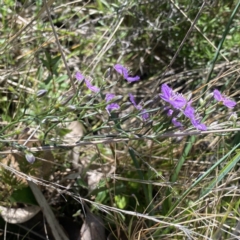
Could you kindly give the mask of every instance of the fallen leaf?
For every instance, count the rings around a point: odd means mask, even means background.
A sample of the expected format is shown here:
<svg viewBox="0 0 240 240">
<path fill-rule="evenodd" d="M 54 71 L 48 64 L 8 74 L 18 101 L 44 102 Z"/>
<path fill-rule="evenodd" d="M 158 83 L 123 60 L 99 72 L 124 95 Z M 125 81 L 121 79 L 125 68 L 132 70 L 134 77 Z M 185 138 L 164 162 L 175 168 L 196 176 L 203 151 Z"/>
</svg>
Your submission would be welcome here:
<svg viewBox="0 0 240 240">
<path fill-rule="evenodd" d="M 5 221 L 12 224 L 18 224 L 23 223 L 27 221 L 33 217 L 40 211 L 40 207 L 38 206 L 30 206 L 22 208 L 9 208 L 1 206 L 0 207 L 0 214 Z"/>
<path fill-rule="evenodd" d="M 90 212 L 90 211 L 87 207 L 86 212 L 86 217 L 81 229 L 80 234 L 81 232 L 81 240 L 106 240 L 104 224 L 100 217 L 97 216 Z"/>
</svg>

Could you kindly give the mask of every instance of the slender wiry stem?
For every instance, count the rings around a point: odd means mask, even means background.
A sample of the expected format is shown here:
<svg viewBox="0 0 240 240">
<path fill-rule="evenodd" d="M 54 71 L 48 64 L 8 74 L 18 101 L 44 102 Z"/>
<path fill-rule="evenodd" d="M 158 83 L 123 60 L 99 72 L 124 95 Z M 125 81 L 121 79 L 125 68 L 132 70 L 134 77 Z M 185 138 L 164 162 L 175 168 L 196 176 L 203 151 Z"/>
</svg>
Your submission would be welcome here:
<svg viewBox="0 0 240 240">
<path fill-rule="evenodd" d="M 72 77 L 71 73 L 67 64 L 66 59 L 61 47 L 58 37 L 53 24 L 49 9 L 47 5 L 46 0 L 43 0 L 44 4 L 46 8 L 46 10 L 51 26 L 54 36 L 56 40 L 56 43 L 61 54 L 61 56 L 62 58 L 66 69 L 70 80 L 71 82 L 72 87 L 74 91 L 74 93 L 76 93 L 76 89 L 73 78 Z"/>
</svg>

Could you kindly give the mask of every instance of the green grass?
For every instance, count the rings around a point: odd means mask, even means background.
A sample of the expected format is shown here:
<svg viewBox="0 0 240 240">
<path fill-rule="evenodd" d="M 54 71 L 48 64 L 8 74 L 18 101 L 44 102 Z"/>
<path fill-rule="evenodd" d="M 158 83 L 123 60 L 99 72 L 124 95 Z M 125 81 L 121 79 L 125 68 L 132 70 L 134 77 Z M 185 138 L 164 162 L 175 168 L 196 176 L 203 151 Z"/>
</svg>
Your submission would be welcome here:
<svg viewBox="0 0 240 240">
<path fill-rule="evenodd" d="M 238 235 L 239 203 L 238 179 L 239 157 L 239 136 L 238 105 L 232 110 L 212 99 L 212 91 L 217 89 L 237 102 L 239 97 L 239 32 L 239 1 L 223 1 L 201 4 L 197 1 L 117 1 L 48 1 L 48 7 L 44 7 L 45 1 L 15 1 L 7 0 L 0 9 L 1 22 L 0 53 L 0 152 L 1 156 L 0 169 L 1 186 L 0 201 L 0 233 L 7 239 L 30 239 L 40 239 L 49 235 L 49 239 L 57 239 L 63 227 L 68 235 L 65 239 L 75 239 L 71 234 L 75 231 L 79 234 L 81 227 L 93 216 L 98 216 L 103 224 L 95 223 L 99 227 L 98 238 L 101 231 L 105 232 L 105 238 L 148 239 L 227 239 Z M 184 125 L 183 130 L 174 127 L 164 108 L 167 104 L 159 97 L 164 82 L 189 99 L 208 128 L 205 132 L 197 131 L 183 114 L 175 111 L 175 115 Z M 27 206 L 40 206 L 41 211 L 28 222 L 20 222 L 10 225 L 11 220 L 7 220 L 3 209 L 11 207 L 18 210 Z M 141 76 L 140 82 L 129 83 L 114 70 L 113 66 L 118 63 L 126 66 L 132 76 Z M 79 71 L 101 90 L 97 93 L 90 91 L 84 82 L 76 81 L 75 74 Z M 107 114 L 105 97 L 107 93 L 115 93 L 111 103 L 119 103 L 120 109 Z M 136 103 L 149 113 L 151 118 L 143 122 L 140 110 L 133 106 L 129 98 L 129 92 L 134 95 Z M 32 165 L 25 159 L 31 155 L 36 159 Z M 49 226 L 47 232 L 42 230 L 45 223 Z M 236 112 L 236 118 L 230 118 L 232 111 Z M 47 92 L 42 96 L 38 95 L 42 90 Z M 47 212 L 49 205 L 54 213 Z"/>
</svg>

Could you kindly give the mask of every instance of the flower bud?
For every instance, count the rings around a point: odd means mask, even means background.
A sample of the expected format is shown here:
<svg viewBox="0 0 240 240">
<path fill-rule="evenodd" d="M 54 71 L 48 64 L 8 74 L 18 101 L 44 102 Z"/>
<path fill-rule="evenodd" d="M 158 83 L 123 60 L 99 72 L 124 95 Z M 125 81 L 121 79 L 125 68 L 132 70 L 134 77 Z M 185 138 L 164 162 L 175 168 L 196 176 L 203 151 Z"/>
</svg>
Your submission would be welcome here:
<svg viewBox="0 0 240 240">
<path fill-rule="evenodd" d="M 231 113 L 231 114 L 228 120 L 231 121 L 236 122 L 237 118 L 238 118 L 236 112 L 235 112 Z"/>
<path fill-rule="evenodd" d="M 70 111 L 74 111 L 78 108 L 74 105 L 69 105 L 65 107 Z"/>
<path fill-rule="evenodd" d="M 111 76 L 112 72 L 111 68 L 108 68 L 104 74 L 104 78 L 109 78 Z"/>
<path fill-rule="evenodd" d="M 39 89 L 41 90 L 38 90 L 36 95 L 37 95 L 38 98 L 40 98 L 44 96 L 47 92 L 47 90 L 43 89 Z"/>
<path fill-rule="evenodd" d="M 199 100 L 200 106 L 204 106 L 206 102 L 207 101 L 204 101 L 201 97 Z"/>
<path fill-rule="evenodd" d="M 71 99 L 72 101 L 72 99 L 74 96 L 74 92 L 70 92 L 69 94 L 66 94 L 61 97 L 61 100 L 60 105 L 63 106 L 67 104 Z"/>
<path fill-rule="evenodd" d="M 35 161 L 35 156 L 31 153 L 27 153 L 25 156 L 26 160 L 31 164 L 33 164 Z"/>
<path fill-rule="evenodd" d="M 213 92 L 209 93 L 208 93 L 205 98 L 205 101 L 213 97 Z"/>
</svg>

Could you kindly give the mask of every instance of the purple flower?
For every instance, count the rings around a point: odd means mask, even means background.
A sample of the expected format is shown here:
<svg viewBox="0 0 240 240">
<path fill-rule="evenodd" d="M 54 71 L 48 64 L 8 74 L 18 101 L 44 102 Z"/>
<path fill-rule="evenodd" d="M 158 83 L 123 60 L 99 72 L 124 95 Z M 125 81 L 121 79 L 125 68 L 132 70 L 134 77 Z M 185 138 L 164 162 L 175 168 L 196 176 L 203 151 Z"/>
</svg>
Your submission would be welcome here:
<svg viewBox="0 0 240 240">
<path fill-rule="evenodd" d="M 108 102 L 112 100 L 115 96 L 115 95 L 111 93 L 107 93 L 105 98 L 106 102 Z"/>
<path fill-rule="evenodd" d="M 180 122 L 176 120 L 178 119 L 174 117 L 172 120 L 173 125 L 177 127 L 183 127 L 183 124 Z"/>
<path fill-rule="evenodd" d="M 176 93 L 166 84 L 162 84 L 161 89 L 162 93 L 160 95 L 161 98 L 165 101 L 171 104 L 174 108 L 179 109 L 183 108 L 187 103 L 187 100 L 180 94 Z"/>
<path fill-rule="evenodd" d="M 123 75 L 124 79 L 125 79 L 129 82 L 133 82 L 141 80 L 140 79 L 140 77 L 138 76 L 132 77 L 134 76 L 129 76 L 128 71 L 125 67 L 119 64 L 116 64 L 114 67 L 114 68 L 119 74 Z"/>
<path fill-rule="evenodd" d="M 136 109 L 141 110 L 142 108 L 142 106 L 141 105 L 137 105 L 134 98 L 133 94 L 130 93 L 129 96 L 131 103 L 134 105 Z"/>
<path fill-rule="evenodd" d="M 146 121 L 149 117 L 149 113 L 147 113 L 145 109 L 144 110 L 140 104 L 137 105 L 134 98 L 133 94 L 130 93 L 129 96 L 131 102 L 137 110 L 140 110 L 138 111 L 142 110 L 140 114 L 141 115 L 143 120 Z"/>
<path fill-rule="evenodd" d="M 116 110 L 120 109 L 120 108 L 119 104 L 115 103 L 111 103 L 106 106 L 106 110 L 110 116 L 110 111 Z M 107 93 L 105 97 L 105 99 L 107 103 L 112 100 L 115 96 L 115 95 L 111 93 Z"/>
<path fill-rule="evenodd" d="M 116 110 L 120 109 L 120 108 L 119 104 L 115 103 L 111 103 L 106 106 L 106 110 L 110 116 L 110 111 Z"/>
<path fill-rule="evenodd" d="M 172 120 L 171 119 L 173 125 L 177 127 L 183 127 L 183 124 L 182 123 L 178 121 L 176 117 L 173 117 Z M 173 115 L 174 111 L 168 107 L 163 108 L 166 110 L 167 110 L 167 116 L 170 117 Z"/>
<path fill-rule="evenodd" d="M 189 118 L 192 124 L 196 129 L 204 131 L 208 129 L 207 128 L 206 125 L 202 123 L 198 120 L 196 118 L 195 113 L 195 109 L 191 106 L 191 102 L 192 101 L 188 102 L 186 107 L 183 112 L 185 116 Z"/>
<path fill-rule="evenodd" d="M 214 97 L 217 101 L 224 103 L 222 104 L 229 108 L 233 108 L 236 104 L 236 102 L 232 100 L 231 100 L 228 98 L 224 96 L 216 89 L 213 91 Z"/>
<path fill-rule="evenodd" d="M 183 96 L 179 94 L 174 92 L 167 84 L 162 84 L 160 97 L 165 101 L 171 104 L 174 108 L 179 110 L 188 118 L 189 118 L 193 126 L 197 129 L 202 131 L 207 130 L 207 129 L 206 125 L 202 123 L 196 118 L 195 114 L 195 110 L 191 105 L 192 101 L 187 101 Z M 176 117 L 172 117 L 172 123 L 177 127 L 183 127 L 182 123 L 178 121 Z M 168 116 L 172 116 L 173 114 L 173 110 L 171 109 L 166 109 L 168 110 L 167 114 Z"/>
<path fill-rule="evenodd" d="M 140 114 L 141 115 L 143 120 L 146 121 L 149 117 L 149 113 L 147 113 L 145 109 L 143 109 Z"/>
<path fill-rule="evenodd" d="M 75 76 L 78 81 L 82 81 L 84 78 L 84 76 L 79 72 L 77 72 Z"/>
<path fill-rule="evenodd" d="M 202 123 L 198 120 L 194 118 L 190 119 L 191 121 L 191 122 L 195 128 L 202 131 L 206 131 L 207 129 L 206 125 Z"/>
<path fill-rule="evenodd" d="M 77 72 L 75 76 L 77 80 L 81 82 L 84 78 L 85 79 L 85 83 L 89 90 L 90 90 L 97 93 L 98 92 L 101 90 L 97 87 L 92 85 L 90 80 L 86 78 L 79 72 Z"/>
<path fill-rule="evenodd" d="M 94 92 L 98 93 L 100 90 L 98 87 L 92 85 L 90 81 L 90 79 L 89 81 L 86 77 L 85 79 L 85 83 L 88 88 L 89 89 Z"/>
</svg>

